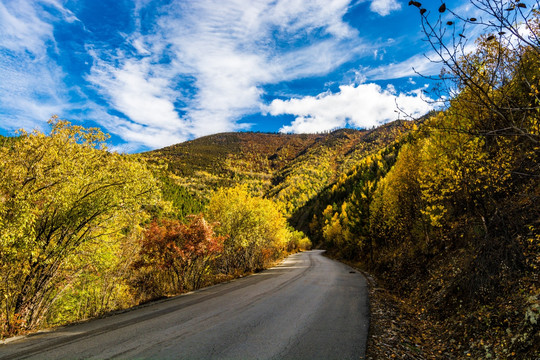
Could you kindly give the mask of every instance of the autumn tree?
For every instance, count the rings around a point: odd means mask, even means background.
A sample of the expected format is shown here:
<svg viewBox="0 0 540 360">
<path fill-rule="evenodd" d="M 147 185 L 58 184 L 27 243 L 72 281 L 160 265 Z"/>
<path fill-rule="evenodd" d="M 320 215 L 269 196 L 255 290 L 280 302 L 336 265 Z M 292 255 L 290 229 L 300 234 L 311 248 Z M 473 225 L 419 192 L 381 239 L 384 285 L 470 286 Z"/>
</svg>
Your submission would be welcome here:
<svg viewBox="0 0 540 360">
<path fill-rule="evenodd" d="M 99 246 L 100 240 L 114 241 L 125 236 L 144 216 L 143 205 L 154 204 L 160 199 L 154 178 L 144 163 L 133 158 L 106 151 L 104 143 L 106 136 L 97 129 L 87 129 L 53 118 L 50 122 L 52 129 L 49 136 L 37 131 L 30 133 L 21 131 L 20 140 L 0 149 L 0 269 L 2 280 L 0 284 L 0 304 L 6 333 L 12 333 L 16 323 L 27 330 L 38 326 L 51 307 L 68 285 L 73 276 L 67 276 L 64 270 L 73 265 L 68 262 L 77 254 L 84 257 L 80 251 L 92 243 Z"/>
<path fill-rule="evenodd" d="M 301 251 L 310 250 L 312 245 L 310 239 L 301 231 L 290 229 L 291 234 L 290 239 L 287 245 L 287 252 Z"/>
<path fill-rule="evenodd" d="M 136 258 L 140 247 L 139 240 L 142 234 L 142 228 L 138 226 L 133 226 L 122 236 L 104 236 L 81 244 L 77 250 L 67 257 L 59 274 L 61 290 L 57 295 L 44 320 L 44 325 L 49 326 L 61 325 L 83 319 L 87 319 L 98 316 L 113 310 L 127 308 L 136 304 L 131 281 L 132 274 L 131 265 Z"/>
<path fill-rule="evenodd" d="M 186 290 L 192 290 L 200 288 L 203 284 L 206 276 L 210 275 L 213 260 L 218 257 L 223 248 L 223 238 L 215 235 L 213 229 L 213 225 L 208 223 L 201 215 L 190 215 L 186 224 L 176 220 L 163 219 L 153 221 L 145 230 L 138 259 L 132 266 L 136 273 L 134 283 L 139 299 L 144 300 L 161 296 L 179 293 Z"/>
<path fill-rule="evenodd" d="M 441 62 L 443 66 L 439 84 L 446 103 L 443 117 L 426 124 L 433 129 L 432 145 L 428 145 L 426 154 L 432 154 L 430 160 L 436 159 L 455 170 L 445 172 L 455 181 L 440 183 L 443 190 L 450 184 L 456 184 L 456 191 L 447 189 L 445 195 L 453 194 L 458 197 L 458 187 L 462 196 L 447 203 L 444 212 L 453 208 L 475 215 L 488 237 L 511 238 L 529 221 L 515 215 L 521 212 L 529 214 L 537 201 L 540 153 L 540 104 L 538 88 L 540 84 L 540 35 L 538 2 L 472 0 L 466 14 L 442 4 L 437 10 L 424 9 L 420 11 L 423 31 L 435 55 L 433 60 Z M 519 200 L 508 202 L 508 195 L 521 193 Z M 440 212 L 442 205 L 433 204 L 433 209 Z M 419 2 L 411 2 L 415 7 L 424 8 Z M 441 176 L 431 173 L 431 180 Z M 432 196 L 429 201 L 435 201 L 436 196 Z M 477 33 L 482 34 L 474 41 Z M 513 247 L 506 243 L 505 248 Z"/>
<path fill-rule="evenodd" d="M 209 203 L 207 212 L 210 219 L 219 223 L 215 231 L 220 235 L 226 237 L 223 254 L 221 258 L 223 271 L 227 273 L 253 271 L 262 269 L 271 261 L 278 258 L 286 248 L 288 243 L 291 239 L 291 234 L 281 210 L 273 201 L 250 195 L 245 186 L 238 186 L 234 188 L 222 189 L 215 192 Z"/>
<path fill-rule="evenodd" d="M 446 102 L 446 107 L 452 103 L 458 93 L 462 104 L 470 104 L 473 109 L 482 109 L 475 127 L 469 130 L 476 134 L 490 137 L 497 136 L 524 137 L 538 144 L 539 138 L 538 130 L 530 121 L 537 122 L 537 110 L 540 105 L 538 95 L 538 65 L 540 61 L 540 52 L 538 2 L 532 2 L 532 8 L 519 1 L 471 0 L 469 7 L 455 10 L 443 4 L 436 10 L 423 7 L 419 2 L 413 1 L 409 3 L 420 8 L 422 28 L 425 36 L 433 51 L 431 60 L 442 64 L 443 68 L 438 85 L 438 98 Z M 468 106 L 453 106 L 449 110 L 466 120 L 471 114 Z M 482 34 L 475 42 L 475 38 L 478 33 Z"/>
</svg>

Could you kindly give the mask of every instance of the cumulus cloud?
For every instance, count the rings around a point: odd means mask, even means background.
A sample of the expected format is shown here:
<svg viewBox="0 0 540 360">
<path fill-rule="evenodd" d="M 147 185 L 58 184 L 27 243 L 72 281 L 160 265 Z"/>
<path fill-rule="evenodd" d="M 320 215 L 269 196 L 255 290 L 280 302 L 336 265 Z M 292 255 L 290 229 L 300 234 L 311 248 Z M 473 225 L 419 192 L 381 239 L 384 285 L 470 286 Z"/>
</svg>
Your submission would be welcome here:
<svg viewBox="0 0 540 360">
<path fill-rule="evenodd" d="M 399 3 L 395 0 L 373 0 L 370 6 L 370 10 L 377 13 L 382 16 L 390 15 L 389 14 L 393 11 L 402 9 L 401 8 L 401 4 Z"/>
<path fill-rule="evenodd" d="M 402 111 L 414 117 L 421 116 L 433 108 L 421 96 L 421 89 L 406 93 L 397 93 L 392 86 L 385 89 L 374 83 L 356 85 L 345 85 L 340 87 L 337 93 L 326 92 L 313 97 L 309 96 L 301 98 L 286 100 L 275 100 L 265 109 L 270 115 L 292 114 L 298 117 L 289 125 L 282 127 L 279 131 L 287 133 L 310 133 L 328 130 L 347 125 L 359 128 L 367 128 L 379 125 L 398 118 L 397 110 Z"/>
</svg>

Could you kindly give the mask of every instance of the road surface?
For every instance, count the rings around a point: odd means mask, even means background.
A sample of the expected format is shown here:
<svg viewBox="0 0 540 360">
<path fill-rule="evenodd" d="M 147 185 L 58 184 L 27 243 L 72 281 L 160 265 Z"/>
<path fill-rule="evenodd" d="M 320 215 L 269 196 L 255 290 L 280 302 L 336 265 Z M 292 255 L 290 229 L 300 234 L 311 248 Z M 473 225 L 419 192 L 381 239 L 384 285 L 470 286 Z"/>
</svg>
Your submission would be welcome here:
<svg viewBox="0 0 540 360">
<path fill-rule="evenodd" d="M 322 250 L 293 254 L 276 267 L 254 275 L 154 303 L 120 314 L 58 329 L 52 332 L 40 333 L 0 345 L 0 359 L 229 359 L 362 359 L 365 353 L 369 316 L 367 286 L 363 276 L 345 265 L 322 256 Z"/>
</svg>

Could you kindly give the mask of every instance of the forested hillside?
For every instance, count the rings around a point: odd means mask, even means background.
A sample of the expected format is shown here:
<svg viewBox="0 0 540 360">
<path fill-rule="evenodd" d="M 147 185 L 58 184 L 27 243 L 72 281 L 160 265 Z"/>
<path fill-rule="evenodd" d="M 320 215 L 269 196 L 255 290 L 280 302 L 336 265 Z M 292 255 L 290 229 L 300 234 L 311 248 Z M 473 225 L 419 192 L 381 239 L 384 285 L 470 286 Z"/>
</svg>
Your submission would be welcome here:
<svg viewBox="0 0 540 360">
<path fill-rule="evenodd" d="M 208 197 L 211 191 L 223 186 L 233 186 L 239 182 L 250 184 L 251 188 L 262 192 L 270 186 L 274 171 L 282 168 L 299 154 L 323 139 L 324 135 L 294 135 L 251 133 L 225 133 L 208 136 L 147 153 L 148 158 L 164 161 L 168 166 L 168 170 L 177 176 L 176 180 L 187 189 L 203 197 Z"/>
<path fill-rule="evenodd" d="M 255 194 L 270 198 L 282 204 L 288 216 L 316 196 L 326 187 L 336 181 L 338 177 L 352 169 L 360 159 L 383 148 L 407 131 L 411 125 L 407 122 L 397 121 L 369 131 L 365 130 L 344 129 L 322 134 L 285 134 L 247 133 L 227 133 L 208 136 L 144 154 L 150 161 L 166 165 L 170 181 L 202 203 L 206 202 L 213 191 L 221 187 L 233 187 L 240 183 L 244 184 Z"/>
<path fill-rule="evenodd" d="M 413 131 L 372 155 L 365 157 L 350 171 L 293 215 L 292 222 L 308 232 L 314 242 L 322 241 L 335 256 L 348 259 L 378 278 L 379 291 L 372 294 L 375 299 L 391 302 L 396 321 L 377 315 L 386 322 L 371 345 L 378 348 L 377 356 L 384 358 L 398 355 L 404 358 L 461 358 L 536 359 L 540 353 L 540 291 L 539 287 L 540 247 L 540 181 L 539 70 L 538 13 L 533 11 L 526 23 L 532 35 L 522 35 L 513 21 L 513 11 L 528 8 L 524 3 L 504 9 L 489 2 L 480 2 L 479 8 L 500 21 L 500 29 L 491 23 L 481 24 L 488 32 L 477 41 L 474 52 L 465 52 L 462 42 L 465 36 L 447 40 L 444 26 L 453 25 L 439 19 L 432 23 L 421 10 L 424 29 L 428 38 L 446 66 L 441 77 L 444 85 L 455 94 L 443 111 L 416 123 Z M 447 11 L 441 6 L 439 13 Z"/>
</svg>

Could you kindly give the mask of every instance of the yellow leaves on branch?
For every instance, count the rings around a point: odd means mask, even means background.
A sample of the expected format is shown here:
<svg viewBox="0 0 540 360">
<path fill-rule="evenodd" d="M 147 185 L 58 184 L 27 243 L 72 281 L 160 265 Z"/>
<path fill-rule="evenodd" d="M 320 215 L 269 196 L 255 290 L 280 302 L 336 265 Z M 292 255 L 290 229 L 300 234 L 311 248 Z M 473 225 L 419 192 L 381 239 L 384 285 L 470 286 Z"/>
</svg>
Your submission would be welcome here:
<svg viewBox="0 0 540 360">
<path fill-rule="evenodd" d="M 45 300 L 53 299 L 64 273 L 77 253 L 84 257 L 92 253 L 87 247 L 94 243 L 94 247 L 100 247 L 100 240 L 114 242 L 125 237 L 128 230 L 144 219 L 144 206 L 158 204 L 160 196 L 155 179 L 144 163 L 128 156 L 107 152 L 104 142 L 107 136 L 97 129 L 87 129 L 53 117 L 49 123 L 53 127 L 49 136 L 35 130 L 31 133 L 20 132 L 21 139 L 10 146 L 0 147 L 0 171 L 3 180 L 0 184 L 0 272 L 6 276 L 0 287 L 0 292 L 12 294 L 7 300 L 0 300 L 1 309 L 8 312 L 3 319 L 19 313 L 28 327 L 33 327 L 43 319 L 51 304 Z M 80 260 L 81 266 L 85 266 L 85 260 Z"/>
<path fill-rule="evenodd" d="M 280 206 L 271 200 L 251 195 L 244 184 L 233 188 L 223 188 L 215 192 L 210 201 L 207 211 L 209 219 L 220 224 L 216 227 L 216 234 L 226 237 L 223 257 L 230 268 L 243 269 L 250 271 L 263 268 L 267 262 L 276 259 L 285 249 L 290 248 L 290 242 L 296 242 L 293 247 L 301 244 L 304 248 L 309 247 L 304 238 L 303 234 L 292 232 L 289 228 Z"/>
</svg>

